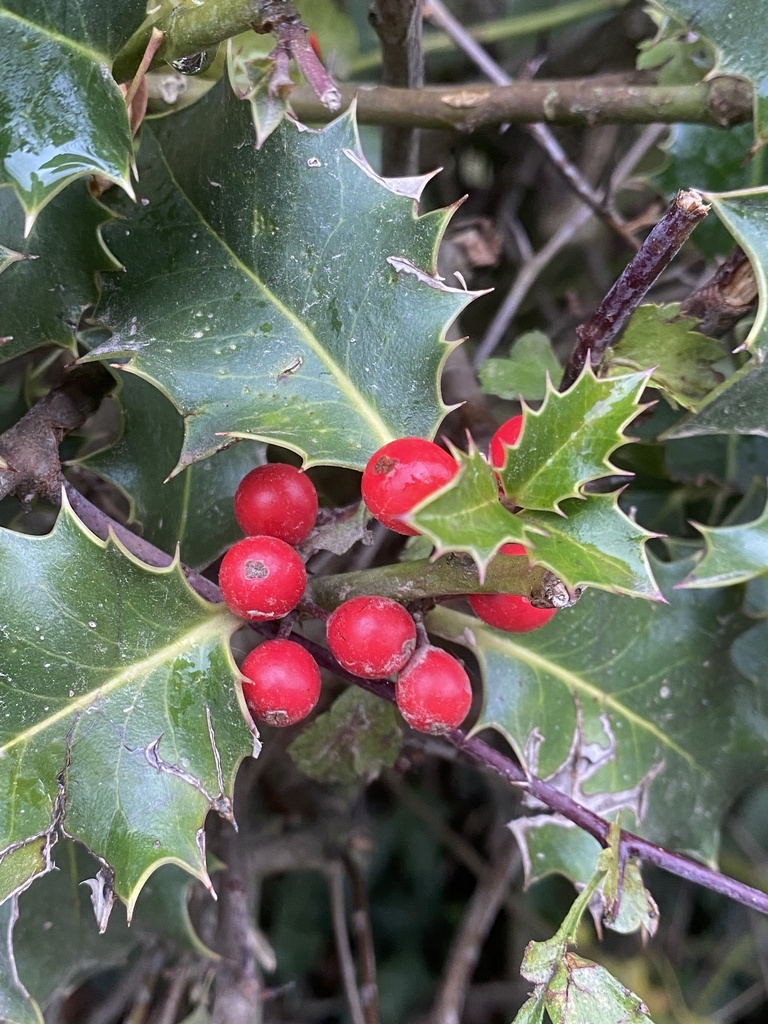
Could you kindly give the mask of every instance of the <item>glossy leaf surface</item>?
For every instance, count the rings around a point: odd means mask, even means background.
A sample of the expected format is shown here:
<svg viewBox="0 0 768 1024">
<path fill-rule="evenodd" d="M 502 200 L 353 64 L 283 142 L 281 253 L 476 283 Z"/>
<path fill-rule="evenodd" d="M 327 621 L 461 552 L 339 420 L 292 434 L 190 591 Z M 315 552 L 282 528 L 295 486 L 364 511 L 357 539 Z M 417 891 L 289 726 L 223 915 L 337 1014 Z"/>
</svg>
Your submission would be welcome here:
<svg viewBox="0 0 768 1024">
<path fill-rule="evenodd" d="M 756 144 L 761 145 L 768 141 L 768 34 L 762 0 L 743 0 L 736 9 L 728 0 L 660 0 L 660 6 L 684 22 L 689 28 L 710 40 L 716 48 L 719 57 L 718 66 L 720 70 L 749 78 L 755 90 L 753 100 Z"/>
<path fill-rule="evenodd" d="M 203 956 L 212 956 L 194 932 L 186 905 L 192 878 L 175 865 L 166 865 L 151 878 L 139 897 L 129 929 L 124 908 L 118 905 L 113 909 L 106 932 L 99 934 L 86 880 L 95 876 L 101 866 L 75 843 L 64 841 L 56 844 L 54 859 L 57 869 L 38 881 L 19 897 L 19 918 L 13 930 L 13 947 L 21 982 L 37 1004 L 45 1009 L 53 999 L 65 997 L 83 981 L 112 967 L 124 965 L 137 947 L 153 944 L 160 936 L 180 951 L 187 950 Z M 8 990 L 11 980 L 6 972 L 0 969 L 0 993 Z"/>
<path fill-rule="evenodd" d="M 414 217 L 414 202 L 426 180 L 386 182 L 376 177 L 361 157 L 353 117 L 347 114 L 318 134 L 284 122 L 257 153 L 249 108 L 220 84 L 196 105 L 144 132 L 141 154 L 140 203 L 132 210 L 122 206 L 127 221 L 106 233 L 110 246 L 127 267 L 126 273 L 110 277 L 100 315 L 116 333 L 95 351 L 96 358 L 128 357 L 130 370 L 153 381 L 170 397 L 185 419 L 185 438 L 179 469 L 220 449 L 233 437 L 252 437 L 277 443 L 301 453 L 307 463 L 330 463 L 362 468 L 375 449 L 396 436 L 432 436 L 444 412 L 436 378 L 448 348 L 442 341 L 444 327 L 473 296 L 446 287 L 430 274 L 448 210 Z"/>
<path fill-rule="evenodd" d="M 740 613 L 741 595 L 737 589 L 684 592 L 671 589 L 684 572 L 677 568 L 675 577 L 665 571 L 668 606 L 649 602 L 628 602 L 623 598 L 589 590 L 573 608 L 562 610 L 542 629 L 525 635 L 501 633 L 466 615 L 440 608 L 429 615 L 428 626 L 439 636 L 469 646 L 479 660 L 486 696 L 476 729 L 493 728 L 505 736 L 527 768 L 609 819 L 623 807 L 622 822 L 628 828 L 633 815 L 640 833 L 667 847 L 688 851 L 710 862 L 716 857 L 720 817 L 734 795 L 766 765 L 765 749 L 758 736 L 763 726 L 755 715 L 753 685 L 736 670 L 728 657 L 730 644 L 750 623 Z M 541 809 L 528 824 L 549 827 L 548 843 L 536 838 L 534 870 L 537 875 L 558 869 L 584 882 L 591 854 L 580 848 L 581 832 Z M 579 849 L 570 857 L 571 835 Z"/>
<path fill-rule="evenodd" d="M 550 385 L 543 405 L 536 411 L 525 407 L 523 429 L 515 448 L 509 448 L 504 466 L 498 473 L 508 499 L 527 509 L 557 512 L 561 502 L 568 498 L 582 496 L 584 483 L 617 472 L 608 458 L 626 440 L 622 431 L 640 411 L 637 404 L 648 377 L 646 371 L 598 381 L 588 365 L 574 384 L 565 393 L 559 393 Z"/>
<path fill-rule="evenodd" d="M 42 5 L 31 0 L 3 0 L 0 9 L 0 184 L 12 185 L 23 205 L 28 229 L 43 206 L 69 182 L 80 176 L 98 173 L 130 191 L 131 138 L 124 99 L 110 73 L 112 59 L 143 20 L 147 9 L 141 0 L 58 0 Z"/>
<path fill-rule="evenodd" d="M 705 555 L 682 585 L 688 588 L 725 587 L 750 580 L 768 573 L 768 505 L 759 517 L 753 521 L 737 525 L 714 528 L 710 528 L 698 523 L 694 524 L 704 537 L 706 545 Z"/>
<path fill-rule="evenodd" d="M 174 478 L 165 482 L 174 467 L 183 438 L 183 425 L 177 411 L 154 387 L 135 375 L 123 374 L 119 396 L 123 430 L 115 445 L 80 462 L 118 486 L 129 499 L 133 519 L 141 523 L 143 536 L 162 550 L 172 554 L 180 544 L 181 561 L 196 569 L 206 566 L 243 535 L 234 518 L 233 497 L 238 485 L 247 472 L 266 461 L 263 446 L 248 441 L 236 444 L 218 453 L 215 457 L 190 466 Z"/>
<path fill-rule="evenodd" d="M 0 269 L 0 336 L 8 339 L 0 348 L 0 364 L 44 344 L 52 344 L 75 351 L 75 330 L 83 310 L 97 301 L 96 272 L 116 268 L 116 263 L 101 243 L 98 232 L 110 214 L 91 198 L 84 183 L 76 183 L 55 197 L 35 223 L 28 236 L 24 238 L 24 215 L 18 200 L 10 188 L 0 188 L 0 241 L 9 247 L 15 258 Z"/>
<path fill-rule="evenodd" d="M 227 638 L 240 624 L 223 606 L 207 604 L 191 591 L 177 566 L 155 571 L 134 560 L 115 545 L 96 541 L 65 506 L 52 533 L 41 538 L 0 531 L 0 565 L 4 659 L 0 679 L 0 852 L 0 898 L 8 895 L 50 868 L 50 844 L 60 826 L 114 869 L 116 893 L 131 906 L 148 877 L 161 864 L 172 860 L 204 879 L 205 866 L 198 833 L 209 808 L 231 815 L 231 787 L 236 766 L 251 745 Z"/>
</svg>

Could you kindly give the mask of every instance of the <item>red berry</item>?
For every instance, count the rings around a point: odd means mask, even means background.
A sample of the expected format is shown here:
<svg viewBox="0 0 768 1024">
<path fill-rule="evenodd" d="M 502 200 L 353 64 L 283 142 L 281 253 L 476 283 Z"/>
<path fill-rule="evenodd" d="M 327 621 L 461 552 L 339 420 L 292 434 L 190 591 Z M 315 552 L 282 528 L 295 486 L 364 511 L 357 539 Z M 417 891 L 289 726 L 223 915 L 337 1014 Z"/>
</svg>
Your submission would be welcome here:
<svg viewBox="0 0 768 1024">
<path fill-rule="evenodd" d="M 318 509 L 318 499 L 316 490 L 312 482 L 304 472 L 288 464 L 274 463 L 258 467 L 249 472 L 240 483 L 234 497 L 234 512 L 238 523 L 246 535 L 270 535 L 293 545 L 299 544 L 308 536 L 316 520 Z"/>
<path fill-rule="evenodd" d="M 501 425 L 493 436 L 489 446 L 489 454 L 491 465 L 496 469 L 503 468 L 506 458 L 507 448 L 515 445 L 519 438 L 523 428 L 523 415 L 516 415 Z"/>
<path fill-rule="evenodd" d="M 306 717 L 317 703 L 321 686 L 320 670 L 314 658 L 298 643 L 285 639 L 275 639 L 264 642 L 250 652 L 244 660 L 241 671 L 246 678 L 242 684 L 244 698 L 247 706 L 253 717 L 274 726 L 287 726 L 295 723 Z"/>
<path fill-rule="evenodd" d="M 430 495 L 450 482 L 458 471 L 458 465 L 452 456 L 433 442 L 414 437 L 408 437 L 395 440 L 383 446 L 369 460 L 362 476 L 362 494 L 364 502 L 375 518 L 394 531 L 406 535 L 417 535 L 417 531 L 402 522 L 402 517 Z"/>
<path fill-rule="evenodd" d="M 403 716 L 413 728 L 423 732 L 438 734 L 458 727 L 466 716 L 471 706 L 472 694 L 470 681 L 462 665 L 448 653 L 429 644 L 418 649 L 398 678 L 396 686 L 396 702 Z"/>
<path fill-rule="evenodd" d="M 306 588 L 306 571 L 303 563 L 296 551 L 283 541 L 271 536 L 248 537 L 235 543 L 224 556 L 219 572 L 219 584 L 223 599 L 234 613 L 250 620 L 269 620 L 283 617 L 297 605 Z"/>
<path fill-rule="evenodd" d="M 402 605 L 391 599 L 377 596 L 360 596 L 349 600 L 336 608 L 327 622 L 327 639 L 331 651 L 339 663 L 351 673 L 367 679 L 383 678 L 402 669 L 412 656 L 416 643 L 416 630 L 414 620 Z"/>
<path fill-rule="evenodd" d="M 547 609 L 534 607 L 527 598 L 521 595 L 497 594 L 476 594 L 468 596 L 469 604 L 476 615 L 484 622 L 503 631 L 519 633 L 531 631 L 542 627 L 554 616 L 556 609 Z M 516 543 L 507 543 L 500 548 L 500 553 L 505 555 L 522 556 L 527 554 L 525 547 Z"/>
</svg>

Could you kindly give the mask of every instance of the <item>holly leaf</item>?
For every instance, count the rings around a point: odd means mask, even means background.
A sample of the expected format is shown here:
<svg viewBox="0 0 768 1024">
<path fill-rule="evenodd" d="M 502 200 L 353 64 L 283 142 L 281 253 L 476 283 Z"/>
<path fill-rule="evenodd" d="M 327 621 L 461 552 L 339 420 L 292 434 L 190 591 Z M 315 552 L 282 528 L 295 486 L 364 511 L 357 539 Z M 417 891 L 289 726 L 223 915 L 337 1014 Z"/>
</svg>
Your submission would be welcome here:
<svg viewBox="0 0 768 1024">
<path fill-rule="evenodd" d="M 434 545 L 436 557 L 448 551 L 465 551 L 473 557 L 483 578 L 489 562 L 503 544 L 509 542 L 524 543 L 533 561 L 545 566 L 572 588 L 589 585 L 618 593 L 658 600 L 660 595 L 648 562 L 644 543 L 655 535 L 641 527 L 620 510 L 615 495 L 590 495 L 585 499 L 571 499 L 563 503 L 560 513 L 523 510 L 513 515 L 499 500 L 496 474 L 472 444 L 467 454 L 453 450 L 461 470 L 448 485 L 410 513 L 406 520 Z"/>
<path fill-rule="evenodd" d="M 768 140 L 768 32 L 766 32 L 762 0 L 743 0 L 736 12 L 728 0 L 656 0 L 662 8 L 686 24 L 689 28 L 710 41 L 716 49 L 718 61 L 714 70 L 734 74 L 749 79 L 754 89 L 753 110 L 756 149 Z"/>
<path fill-rule="evenodd" d="M 510 541 L 523 542 L 526 537 L 525 527 L 520 518 L 510 512 L 499 500 L 498 480 L 494 472 L 471 441 L 468 454 L 452 448 L 452 453 L 460 466 L 459 472 L 448 485 L 419 505 L 403 519 L 434 545 L 436 557 L 448 551 L 464 551 L 470 554 L 483 574 L 490 560 L 503 543 Z"/>
<path fill-rule="evenodd" d="M 767 758 L 762 736 L 766 717 L 756 711 L 753 684 L 738 672 L 729 658 L 730 645 L 750 623 L 740 612 L 741 594 L 737 588 L 691 592 L 673 590 L 688 566 L 657 566 L 669 604 L 633 601 L 589 590 L 574 607 L 559 611 L 543 630 L 518 635 L 499 632 L 472 617 L 442 608 L 428 614 L 429 632 L 469 647 L 478 661 L 484 685 L 484 702 L 475 730 L 491 728 L 505 737 L 527 770 L 547 780 L 602 816 L 612 819 L 621 811 L 622 822 L 661 846 L 686 851 L 710 863 L 716 859 L 720 818 L 738 791 L 765 769 Z M 534 878 L 555 869 L 584 882 L 592 869 L 577 829 L 536 803 L 522 849 Z M 538 826 L 549 829 L 547 845 L 538 840 Z M 528 842 L 535 833 L 537 846 L 529 851 Z M 576 843 L 577 857 L 569 857 L 571 843 Z"/>
<path fill-rule="evenodd" d="M 45 344 L 52 344 L 76 352 L 75 332 L 83 310 L 95 303 L 98 297 L 96 272 L 117 269 L 117 263 L 101 242 L 100 229 L 110 217 L 109 212 L 92 198 L 84 185 L 70 187 L 54 198 L 25 238 L 23 211 L 11 188 L 0 188 L 0 239 L 13 250 L 0 274 L 0 336 L 6 340 L 0 347 L 0 364 Z"/>
<path fill-rule="evenodd" d="M 0 724 L 0 900 L 26 887 L 34 877 L 51 870 L 51 848 L 60 830 L 81 842 L 107 866 L 107 886 L 128 904 L 129 915 L 146 880 L 161 864 L 173 862 L 206 880 L 202 826 L 208 809 L 230 817 L 233 776 L 247 745 L 249 727 L 227 638 L 241 623 L 223 606 L 206 603 L 189 588 L 177 562 L 165 569 L 147 568 L 113 542 L 100 542 L 86 530 L 65 503 L 52 532 L 41 538 L 0 530 L 0 616 L 4 641 L 0 696 L 5 711 Z"/>
<path fill-rule="evenodd" d="M 24 987 L 19 978 L 16 959 L 13 946 L 13 930 L 18 917 L 18 907 L 16 899 L 11 899 L 0 905 L 0 1020 L 5 1024 L 43 1024 L 43 1017 L 39 1008 Z"/>
<path fill-rule="evenodd" d="M 507 449 L 506 462 L 498 473 L 507 498 L 523 508 L 559 512 L 560 503 L 569 497 L 583 497 L 583 484 L 610 474 L 623 473 L 610 463 L 609 456 L 628 439 L 622 433 L 624 427 L 642 410 L 638 405 L 639 397 L 648 380 L 648 371 L 598 381 L 590 367 L 586 366 L 580 376 L 565 393 L 556 392 L 550 381 L 544 402 L 537 411 L 525 406 L 522 434 L 515 446 Z"/>
<path fill-rule="evenodd" d="M 713 365 L 723 358 L 724 350 L 720 344 L 693 329 L 697 322 L 696 318 L 679 316 L 679 303 L 660 306 L 649 304 L 639 307 L 632 316 L 622 337 L 609 351 L 604 365 L 607 371 L 623 372 L 628 368 L 636 370 L 652 370 L 648 384 L 659 389 L 674 402 L 694 411 L 701 402 L 722 380 L 722 375 L 713 369 Z"/>
<path fill-rule="evenodd" d="M 589 495 L 587 501 L 572 499 L 562 504 L 562 515 L 524 510 L 519 516 L 526 529 L 526 546 L 533 561 L 545 565 L 570 587 L 591 586 L 617 594 L 626 594 L 655 601 L 662 599 L 648 560 L 645 543 L 656 535 L 641 527 L 621 510 L 615 494 Z"/>
<path fill-rule="evenodd" d="M 760 516 L 750 522 L 736 525 L 712 528 L 696 522 L 692 524 L 704 537 L 706 549 L 702 558 L 693 571 L 679 586 L 691 589 L 698 588 L 727 587 L 763 576 L 768 572 L 768 503 Z"/>
<path fill-rule="evenodd" d="M 170 397 L 184 418 L 185 436 L 177 471 L 242 436 L 260 439 L 294 449 L 310 464 L 327 463 L 362 469 L 373 451 L 396 436 L 432 436 L 445 410 L 438 391 L 438 374 L 449 348 L 443 342 L 445 326 L 473 296 L 447 287 L 432 275 L 438 243 L 451 213 L 443 209 L 416 218 L 413 207 L 427 179 L 387 181 L 376 176 L 362 156 L 351 112 L 317 133 L 284 121 L 256 153 L 250 111 L 222 82 L 195 105 L 144 130 L 140 161 L 141 201 L 133 210 L 118 202 L 126 221 L 107 230 L 108 242 L 127 269 L 106 281 L 101 317 L 116 333 L 90 356 L 127 358 L 127 369 L 152 381 Z M 191 160 L 189 138 L 196 139 Z"/>
<path fill-rule="evenodd" d="M 483 391 L 506 399 L 517 400 L 521 397 L 531 400 L 540 400 L 545 398 L 547 391 L 547 376 L 551 378 L 554 387 L 558 386 L 562 377 L 563 369 L 555 353 L 550 340 L 542 331 L 531 331 L 520 336 L 515 342 L 507 358 L 492 358 L 485 361 L 479 369 L 479 377 Z"/>
<path fill-rule="evenodd" d="M 146 17 L 144 0 L 54 0 L 43 5 L 20 0 L 0 2 L 0 122 L 0 185 L 12 185 L 25 212 L 25 233 L 29 232 L 41 208 L 71 181 L 83 175 L 100 174 L 132 194 L 130 179 L 132 144 L 125 102 L 110 72 L 113 58 Z"/>
<path fill-rule="evenodd" d="M 183 424 L 175 408 L 147 382 L 132 374 L 123 374 L 121 383 L 119 413 L 122 422 L 118 439 L 111 447 L 78 460 L 78 464 L 89 468 L 121 489 L 129 501 L 132 520 L 141 523 L 143 536 L 162 550 L 173 553 L 178 543 L 182 561 L 195 569 L 208 565 L 243 534 L 234 517 L 233 498 L 238 485 L 247 472 L 266 461 L 263 446 L 250 443 L 236 444 L 218 453 L 216 457 L 190 466 L 174 478 L 165 482 L 174 467 L 183 436 Z"/>
<path fill-rule="evenodd" d="M 156 943 L 159 938 L 172 942 L 177 950 L 185 950 L 210 959 L 214 955 L 197 937 L 190 921 L 187 902 L 192 881 L 189 875 L 174 865 L 165 865 L 149 881 L 139 897 L 130 929 L 123 907 L 115 907 L 105 933 L 100 935 L 93 911 L 88 883 L 99 870 L 100 865 L 77 844 L 65 840 L 56 846 L 54 858 L 57 869 L 39 880 L 18 898 L 19 914 L 13 933 L 13 948 L 21 982 L 36 1004 L 44 1009 L 55 1000 L 63 1000 L 85 980 L 112 967 L 124 966 L 135 949 Z M 11 979 L 0 967 L 0 993 L 9 991 Z"/>
<path fill-rule="evenodd" d="M 370 782 L 378 776 L 384 766 L 393 764 L 399 755 L 402 744 L 402 734 L 397 714 L 392 706 L 373 695 L 356 687 L 349 687 L 334 702 L 330 710 L 316 717 L 289 747 L 290 754 L 302 772 L 317 781 L 352 786 Z"/>
<path fill-rule="evenodd" d="M 607 1024 L 650 1024 L 647 1008 L 637 996 L 622 985 L 602 967 L 571 952 L 568 947 L 574 943 L 580 921 L 606 872 L 598 858 L 598 870 L 574 902 L 560 928 L 550 940 L 528 943 L 520 970 L 522 976 L 535 984 L 534 992 L 513 1023 L 542 1021 L 544 1008 L 553 1024 L 592 1024 L 596 1021 Z"/>
</svg>

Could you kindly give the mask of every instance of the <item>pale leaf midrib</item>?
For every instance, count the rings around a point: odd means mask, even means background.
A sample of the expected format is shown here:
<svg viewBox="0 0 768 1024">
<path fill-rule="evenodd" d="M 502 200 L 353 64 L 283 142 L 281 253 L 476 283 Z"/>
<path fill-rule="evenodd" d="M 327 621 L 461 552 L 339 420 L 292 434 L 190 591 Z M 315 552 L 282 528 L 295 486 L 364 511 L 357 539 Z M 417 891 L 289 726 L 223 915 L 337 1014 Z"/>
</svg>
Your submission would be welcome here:
<svg viewBox="0 0 768 1024">
<path fill-rule="evenodd" d="M 124 668 L 119 673 L 97 687 L 71 700 L 67 705 L 21 732 L 0 747 L 0 756 L 4 756 L 15 747 L 27 743 L 37 736 L 117 690 L 170 661 L 176 656 L 186 651 L 195 644 L 221 633 L 221 615 L 216 616 L 188 631 L 171 644 L 167 645 L 148 657 L 132 663 Z"/>
<path fill-rule="evenodd" d="M 393 432 L 378 413 L 372 402 L 366 401 L 359 389 L 342 370 L 339 363 L 331 359 L 326 349 L 293 311 L 281 301 L 251 268 L 241 260 L 228 243 L 212 226 L 181 186 L 168 163 L 163 147 L 156 136 L 155 140 L 164 166 L 170 179 L 184 200 L 194 212 L 203 227 L 221 247 L 236 268 L 258 288 L 270 304 L 295 327 L 301 337 L 316 356 L 330 371 L 340 391 L 383 444 L 394 438 Z"/>
<path fill-rule="evenodd" d="M 695 760 L 692 755 L 677 744 L 650 721 L 628 708 L 611 695 L 572 672 L 524 647 L 519 646 L 511 639 L 499 638 L 484 632 L 485 646 L 492 646 L 506 652 L 511 648 L 515 656 L 529 665 L 561 680 L 565 685 L 594 699 L 652 735 L 665 747 L 676 754 L 701 773 L 708 776 L 706 769 Z"/>
</svg>

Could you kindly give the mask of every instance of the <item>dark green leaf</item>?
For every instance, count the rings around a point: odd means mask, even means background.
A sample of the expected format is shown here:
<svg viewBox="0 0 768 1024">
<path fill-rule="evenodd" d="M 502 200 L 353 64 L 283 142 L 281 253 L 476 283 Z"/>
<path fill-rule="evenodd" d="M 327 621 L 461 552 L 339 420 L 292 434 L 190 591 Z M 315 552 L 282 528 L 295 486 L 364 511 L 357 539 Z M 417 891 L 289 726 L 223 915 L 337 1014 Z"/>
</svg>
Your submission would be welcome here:
<svg viewBox="0 0 768 1024">
<path fill-rule="evenodd" d="M 674 124 L 670 126 L 669 138 L 663 147 L 666 157 L 664 167 L 651 179 L 670 200 L 682 188 L 694 188 L 707 193 L 722 192 L 751 187 L 759 182 L 755 180 L 756 165 L 747 161 L 754 134 L 751 125 L 740 125 L 727 129 L 703 125 Z M 729 254 L 733 248 L 732 236 L 718 218 L 708 217 L 698 224 L 690 241 L 709 257 Z"/>
<path fill-rule="evenodd" d="M 722 376 L 712 366 L 724 357 L 723 347 L 717 342 L 692 329 L 697 322 L 694 318 L 679 317 L 679 303 L 663 306 L 643 305 L 636 310 L 618 343 L 610 349 L 604 364 L 609 371 L 652 370 L 649 384 L 661 390 L 674 401 L 689 409 L 695 409 L 710 391 L 720 383 Z"/>
<path fill-rule="evenodd" d="M 53 200 L 35 223 L 28 237 L 23 237 L 23 212 L 11 188 L 0 188 L 0 239 L 16 252 L 18 258 L 7 266 L 0 275 L 0 336 L 8 339 L 0 348 L 0 363 L 45 344 L 53 344 L 75 351 L 75 330 L 83 310 L 96 302 L 98 295 L 95 277 L 97 272 L 116 268 L 116 263 L 100 241 L 100 229 L 110 216 L 107 210 L 91 198 L 84 183 L 67 189 Z"/>
<path fill-rule="evenodd" d="M 185 418 L 185 441 L 178 469 L 219 449 L 235 436 L 268 440 L 297 451 L 309 462 L 363 467 L 374 450 L 395 436 L 432 436 L 445 409 L 438 395 L 437 375 L 448 348 L 442 342 L 444 327 L 473 295 L 447 288 L 430 275 L 448 210 L 414 217 L 414 201 L 424 182 L 386 182 L 376 177 L 360 156 L 354 121 L 348 114 L 317 134 L 283 122 L 257 154 L 248 108 L 222 83 L 197 104 L 144 132 L 141 154 L 141 201 L 133 211 L 122 208 L 128 219 L 109 233 L 109 242 L 128 270 L 109 279 L 102 315 L 116 335 L 96 350 L 96 357 L 128 356 L 133 370 L 162 387 Z"/>
<path fill-rule="evenodd" d="M 36 882 L 19 897 L 20 918 L 14 929 L 13 944 L 22 982 L 38 1004 L 45 1008 L 53 998 L 62 998 L 88 978 L 112 967 L 123 965 L 136 947 L 156 942 L 161 937 L 172 942 L 178 950 L 189 950 L 204 957 L 213 955 L 200 941 L 192 928 L 187 908 L 187 898 L 193 882 L 189 875 L 174 865 L 163 866 L 150 880 L 139 897 L 130 929 L 123 906 L 113 908 L 105 934 L 99 933 L 92 905 L 89 887 L 83 883 L 97 874 L 101 866 L 77 844 L 65 840 L 56 845 L 54 859 L 57 869 Z M 6 986 L 6 980 L 0 972 L 0 993 Z"/>
<path fill-rule="evenodd" d="M 393 764 L 399 754 L 402 743 L 402 736 L 398 717 L 393 707 L 372 694 L 353 686 L 343 692 L 334 702 L 330 710 L 320 715 L 292 743 L 289 750 L 298 767 L 309 777 L 325 783 L 337 783 L 350 786 L 371 781 L 377 777 L 384 766 Z"/>
<path fill-rule="evenodd" d="M 506 496 L 527 510 L 558 511 L 561 502 L 568 498 L 582 496 L 584 483 L 620 471 L 610 464 L 609 457 L 626 439 L 621 431 L 641 411 L 637 403 L 649 376 L 646 371 L 598 381 L 590 367 L 586 366 L 577 381 L 564 393 L 557 393 L 551 384 L 543 405 L 536 411 L 525 407 L 522 433 L 515 447 L 508 449 L 506 462 L 499 474 Z"/>
<path fill-rule="evenodd" d="M 539 331 L 533 331 L 519 336 L 507 358 L 490 358 L 480 367 L 479 376 L 483 391 L 514 401 L 521 397 L 530 400 L 539 400 L 545 398 L 548 375 L 555 387 L 559 386 L 563 370 L 547 335 Z"/>
<path fill-rule="evenodd" d="M 120 394 L 122 429 L 119 439 L 112 447 L 84 459 L 80 462 L 121 488 L 130 501 L 132 518 L 142 523 L 144 537 L 162 550 L 172 554 L 180 544 L 182 562 L 195 568 L 205 567 L 243 534 L 234 519 L 233 498 L 238 485 L 247 472 L 265 461 L 263 446 L 245 442 L 233 445 L 209 459 L 189 467 L 168 482 L 164 482 L 175 466 L 183 438 L 183 424 L 176 410 L 157 389 L 133 374 L 123 374 Z"/>
<path fill-rule="evenodd" d="M 749 623 L 740 613 L 741 595 L 737 588 L 690 592 L 671 589 L 683 573 L 677 567 L 674 576 L 662 566 L 669 605 L 635 601 L 589 590 L 573 608 L 560 611 L 542 630 L 520 635 L 501 633 L 466 615 L 444 609 L 431 612 L 427 620 L 431 633 L 470 647 L 479 660 L 486 696 L 476 729 L 491 727 L 505 735 L 528 770 L 543 777 L 604 817 L 613 818 L 622 807 L 622 824 L 631 828 L 629 812 L 637 819 L 637 831 L 662 845 L 692 852 L 710 863 L 716 857 L 720 817 L 736 793 L 766 768 L 765 719 L 755 711 L 753 686 L 731 664 L 728 647 Z M 580 843 L 582 833 L 554 815 L 538 813 L 532 824 L 558 827 L 558 862 L 551 865 L 545 856 L 552 845 L 536 847 L 530 861 L 536 877 L 550 870 L 573 869 L 567 846 Z M 587 850 L 577 856 L 575 868 L 590 870 Z M 584 882 L 584 874 L 570 876 Z"/>
<path fill-rule="evenodd" d="M 0 5 L 0 183 L 14 186 L 26 214 L 27 231 L 42 207 L 75 177 L 98 173 L 120 185 L 130 194 L 131 137 L 124 99 L 109 72 L 113 58 L 147 14 L 143 0 L 56 0 L 42 5 L 31 0 L 4 0 Z"/>
<path fill-rule="evenodd" d="M 0 1020 L 5 1024 L 43 1024 L 43 1018 L 39 1008 L 28 994 L 18 976 L 17 964 L 13 946 L 13 931 L 17 919 L 18 909 L 16 899 L 10 899 L 0 905 Z"/>
<path fill-rule="evenodd" d="M 249 732 L 227 637 L 241 624 L 221 605 L 209 605 L 192 592 L 177 565 L 161 570 L 147 568 L 114 544 L 95 540 L 65 505 L 51 534 L 39 538 L 0 530 L 0 615 L 4 648 L 0 693 L 5 711 L 0 728 L 0 899 L 50 868 L 50 843 L 66 804 L 66 830 L 115 870 L 115 892 L 132 907 L 146 879 L 161 864 L 172 860 L 199 877 L 206 878 L 200 831 L 209 808 L 231 815 L 230 791 L 237 763 L 247 751 Z"/>
<path fill-rule="evenodd" d="M 761 145 L 768 141 L 768 34 L 762 0 L 743 0 L 736 9 L 729 0 L 658 0 L 661 6 L 713 44 L 718 52 L 718 68 L 723 71 L 746 77 L 751 81 L 754 89 L 754 116 L 756 145 Z"/>
</svg>

